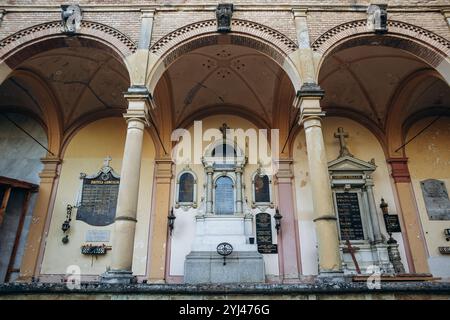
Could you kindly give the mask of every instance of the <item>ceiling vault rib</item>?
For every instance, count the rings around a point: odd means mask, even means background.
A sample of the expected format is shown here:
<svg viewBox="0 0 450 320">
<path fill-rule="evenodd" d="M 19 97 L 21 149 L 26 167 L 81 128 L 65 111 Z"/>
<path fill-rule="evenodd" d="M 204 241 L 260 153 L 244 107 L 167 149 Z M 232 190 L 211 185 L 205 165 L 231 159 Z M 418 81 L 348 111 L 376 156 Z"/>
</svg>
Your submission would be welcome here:
<svg viewBox="0 0 450 320">
<path fill-rule="evenodd" d="M 208 89 L 216 94 L 219 99 L 224 103 L 223 98 L 211 89 L 202 84 L 215 72 L 215 71 L 219 69 L 218 65 L 217 67 L 210 71 L 201 81 L 197 82 L 196 83 L 194 87 L 193 87 L 189 90 L 188 95 L 192 91 L 195 86 L 202 86 L 203 88 Z M 186 99 L 184 99 L 184 104 L 183 108 L 178 116 L 174 115 L 176 117 L 176 123 L 179 123 L 180 119 L 182 119 L 189 105 L 191 105 L 201 87 L 199 87 L 197 91 L 195 93 L 190 99 L 191 101 L 187 104 L 185 103 Z M 187 98 L 187 97 L 188 96 L 184 97 Z"/>
<path fill-rule="evenodd" d="M 67 123 L 70 123 L 71 120 L 75 111 L 78 107 L 80 102 L 88 88 L 99 101 L 103 104 L 105 108 L 108 108 L 106 103 L 101 99 L 98 96 L 90 86 L 90 84 L 94 78 L 103 67 L 103 66 L 109 62 L 112 58 L 111 57 L 99 65 L 97 69 L 93 72 L 89 79 L 87 83 L 84 84 L 85 86 L 81 91 L 77 98 L 76 98 L 71 110 L 67 117 Z M 64 82 L 65 85 L 68 82 Z"/>
<path fill-rule="evenodd" d="M 428 68 L 422 68 L 424 69 L 419 69 L 412 72 L 403 77 L 399 82 L 400 83 L 394 91 L 387 103 L 386 108 L 387 112 L 385 114 L 384 123 L 384 127 L 386 126 L 390 114 L 389 112 L 401 97 L 404 91 L 410 84 L 412 80 L 417 80 L 417 77 L 423 77 L 428 75 L 426 74 L 434 74 L 435 70 Z M 413 90 L 414 88 L 410 89 Z M 409 105 L 409 98 L 408 103 Z"/>
<path fill-rule="evenodd" d="M 259 97 L 254 90 L 250 85 L 243 75 L 241 75 L 237 72 L 231 68 L 230 69 L 238 78 L 242 80 L 247 87 L 254 96 L 256 100 L 260 105 L 261 109 L 262 109 L 264 114 L 266 118 L 266 122 L 270 122 L 270 118 L 268 113 L 264 106 L 263 102 L 261 101 Z"/>
<path fill-rule="evenodd" d="M 366 99 L 368 103 L 370 108 L 374 114 L 374 117 L 375 115 L 377 121 L 381 124 L 382 120 L 377 116 L 379 116 L 373 103 L 368 92 L 364 86 L 361 81 L 356 75 L 349 67 L 345 69 L 351 76 L 355 81 L 358 86 Z M 335 56 L 331 57 L 341 64 L 344 64 L 344 62 Z"/>
</svg>

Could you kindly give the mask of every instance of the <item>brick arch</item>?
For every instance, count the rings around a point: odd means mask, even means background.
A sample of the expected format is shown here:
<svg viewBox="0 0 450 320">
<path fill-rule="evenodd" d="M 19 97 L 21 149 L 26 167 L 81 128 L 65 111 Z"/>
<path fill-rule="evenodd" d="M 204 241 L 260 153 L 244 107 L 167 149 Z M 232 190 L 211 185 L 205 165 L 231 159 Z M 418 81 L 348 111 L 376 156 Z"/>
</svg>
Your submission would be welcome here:
<svg viewBox="0 0 450 320">
<path fill-rule="evenodd" d="M 420 58 L 439 71 L 449 84 L 450 82 L 450 63 L 447 58 L 450 57 L 450 41 L 430 31 L 407 23 L 396 21 L 388 21 L 388 33 L 381 35 L 376 35 L 372 32 L 367 31 L 366 20 L 359 20 L 348 22 L 335 27 L 322 34 L 311 46 L 314 51 L 322 55 L 320 66 L 327 57 L 337 51 L 356 46 L 375 44 L 395 48 L 407 51 Z"/>
<path fill-rule="evenodd" d="M 298 49 L 296 43 L 281 33 L 273 29 L 263 25 L 245 20 L 233 19 L 231 23 L 231 35 L 240 33 L 253 36 L 266 41 L 278 49 L 286 55 L 288 55 Z M 150 49 L 153 54 L 160 56 L 172 48 L 178 45 L 185 40 L 198 36 L 211 33 L 217 33 L 217 24 L 216 20 L 207 20 L 188 25 L 178 29 L 168 34 L 156 42 Z"/>
<path fill-rule="evenodd" d="M 20 31 L 0 41 L 0 60 L 4 63 L 11 69 L 13 69 L 26 59 L 35 54 L 51 49 L 68 46 L 67 41 L 73 38 L 61 32 L 61 21 L 53 21 L 34 26 Z M 83 46 L 105 49 L 125 64 L 124 58 L 134 53 L 137 48 L 135 43 L 125 35 L 117 30 L 106 25 L 95 22 L 87 21 L 82 21 L 80 32 L 76 34 L 76 39 L 80 41 Z M 34 50 L 30 50 L 29 46 L 33 46 Z"/>
<path fill-rule="evenodd" d="M 244 20 L 234 19 L 231 24 L 231 32 L 224 35 L 217 33 L 217 20 L 207 20 L 191 24 L 178 29 L 168 34 L 152 45 L 149 49 L 157 61 L 147 80 L 148 85 L 151 91 L 153 91 L 158 81 L 164 72 L 172 63 L 185 54 L 202 47 L 219 44 L 229 44 L 248 47 L 256 50 L 269 57 L 279 64 L 286 72 L 291 80 L 295 88 L 299 90 L 301 82 L 300 77 L 295 66 L 295 62 L 290 59 L 289 55 L 299 49 L 296 43 L 281 33 L 264 25 Z"/>
</svg>

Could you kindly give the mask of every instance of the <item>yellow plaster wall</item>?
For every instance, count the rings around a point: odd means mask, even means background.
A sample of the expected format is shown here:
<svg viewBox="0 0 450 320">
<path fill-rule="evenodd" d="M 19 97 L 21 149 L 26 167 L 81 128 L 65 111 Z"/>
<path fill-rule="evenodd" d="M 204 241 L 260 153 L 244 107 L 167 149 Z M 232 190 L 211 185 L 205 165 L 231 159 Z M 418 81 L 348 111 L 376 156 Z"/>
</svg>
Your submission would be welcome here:
<svg viewBox="0 0 450 320">
<path fill-rule="evenodd" d="M 105 244 L 111 245 L 114 235 L 113 224 L 103 227 L 90 226 L 84 222 L 76 220 L 76 210 L 72 216 L 71 227 L 69 233 L 69 243 L 64 245 L 61 241 L 63 234 L 61 226 L 65 218 L 65 209 L 68 204 L 75 204 L 81 187 L 79 176 L 81 172 L 91 175 L 98 172 L 103 164 L 103 159 L 108 155 L 112 157 L 111 166 L 120 175 L 126 134 L 126 124 L 123 118 L 108 118 L 93 122 L 80 130 L 70 142 L 65 153 L 53 211 L 42 264 L 41 274 L 65 274 L 69 265 L 80 265 L 82 275 L 97 275 L 103 273 L 111 262 L 111 250 L 105 255 L 93 259 L 89 256 L 81 255 L 80 246 L 85 243 L 85 237 L 87 230 L 111 230 L 110 242 Z M 153 143 L 149 135 L 145 133 L 144 137 L 141 167 L 141 178 L 140 183 L 136 233 L 133 263 L 133 273 L 137 275 L 144 275 L 146 270 L 152 191 L 154 169 L 155 149 Z"/>
<path fill-rule="evenodd" d="M 445 228 L 450 228 L 450 221 L 430 221 L 426 209 L 421 187 L 420 182 L 427 179 L 437 179 L 445 182 L 448 193 L 450 190 L 450 117 L 443 117 L 422 133 L 406 146 L 406 154 L 409 159 L 408 163 L 415 195 L 428 250 L 430 256 L 443 257 L 438 250 L 438 246 L 449 246 L 450 244 L 445 239 L 443 232 Z M 435 117 L 423 119 L 413 125 L 407 134 L 407 141 L 414 136 L 431 122 Z"/>
</svg>

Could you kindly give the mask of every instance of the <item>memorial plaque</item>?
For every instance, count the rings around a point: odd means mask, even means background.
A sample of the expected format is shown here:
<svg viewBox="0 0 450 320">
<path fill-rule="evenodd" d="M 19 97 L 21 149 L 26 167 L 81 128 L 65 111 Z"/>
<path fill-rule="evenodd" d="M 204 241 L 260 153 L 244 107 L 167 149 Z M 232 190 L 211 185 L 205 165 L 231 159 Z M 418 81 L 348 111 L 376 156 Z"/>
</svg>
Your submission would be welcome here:
<svg viewBox="0 0 450 320">
<path fill-rule="evenodd" d="M 216 184 L 215 197 L 214 202 L 215 200 L 215 214 L 222 215 L 230 215 L 234 214 L 234 197 L 233 182 L 231 178 L 224 176 L 217 179 Z"/>
<path fill-rule="evenodd" d="M 258 252 L 262 254 L 274 254 L 278 253 L 277 245 L 272 243 L 272 232 L 271 219 L 271 215 L 267 213 L 258 213 L 256 216 L 256 237 Z"/>
<path fill-rule="evenodd" d="M 340 231 L 342 241 L 343 240 L 364 240 L 364 234 L 361 217 L 360 209 L 359 205 L 358 194 L 354 192 L 348 192 L 344 193 L 336 193 L 336 202 L 339 219 Z"/>
<path fill-rule="evenodd" d="M 89 230 L 86 232 L 85 241 L 88 242 L 109 242 L 110 240 L 110 231 L 108 230 Z"/>
<path fill-rule="evenodd" d="M 385 214 L 384 216 L 385 226 L 386 224 L 386 229 L 388 233 L 401 232 L 401 229 L 399 220 L 398 215 L 393 215 Z"/>
<path fill-rule="evenodd" d="M 443 181 L 433 179 L 429 179 L 421 182 L 421 186 L 425 204 L 428 215 L 430 220 L 450 220 L 450 202 L 447 190 Z"/>
<path fill-rule="evenodd" d="M 112 174 L 112 170 L 105 170 L 92 177 L 84 177 L 83 180 L 81 202 L 78 207 L 76 219 L 87 223 L 94 226 L 105 226 L 113 223 L 115 218 L 117 201 L 120 179 Z"/>
</svg>

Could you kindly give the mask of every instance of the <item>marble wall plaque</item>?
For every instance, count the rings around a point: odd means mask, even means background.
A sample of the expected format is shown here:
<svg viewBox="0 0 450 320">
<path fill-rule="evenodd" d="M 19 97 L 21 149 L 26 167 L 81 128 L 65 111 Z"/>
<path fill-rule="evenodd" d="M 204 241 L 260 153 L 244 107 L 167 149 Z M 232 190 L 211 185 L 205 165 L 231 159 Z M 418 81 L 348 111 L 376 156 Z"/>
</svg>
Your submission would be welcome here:
<svg viewBox="0 0 450 320">
<path fill-rule="evenodd" d="M 450 202 L 447 190 L 444 182 L 439 180 L 433 179 L 428 179 L 421 182 L 421 187 L 422 191 L 427 212 L 430 220 L 450 220 Z"/>
<path fill-rule="evenodd" d="M 278 253 L 277 245 L 272 243 L 272 234 L 271 215 L 267 213 L 258 213 L 256 216 L 256 237 L 258 252 L 264 254 L 274 254 Z"/>
<path fill-rule="evenodd" d="M 120 179 L 113 176 L 111 172 L 105 172 L 93 178 L 84 177 L 83 182 L 82 193 L 80 206 L 78 207 L 76 219 L 83 221 L 90 225 L 97 226 L 105 226 L 113 223 L 115 218 Z"/>
<path fill-rule="evenodd" d="M 110 240 L 110 231 L 108 230 L 88 230 L 86 233 L 85 237 L 85 241 L 88 242 L 109 242 Z"/>
<path fill-rule="evenodd" d="M 360 210 L 358 197 L 357 193 L 351 192 L 346 192 L 344 193 L 336 193 L 336 202 L 339 219 L 339 223 L 341 236 L 341 240 L 364 240 L 364 234 Z"/>
</svg>

